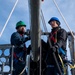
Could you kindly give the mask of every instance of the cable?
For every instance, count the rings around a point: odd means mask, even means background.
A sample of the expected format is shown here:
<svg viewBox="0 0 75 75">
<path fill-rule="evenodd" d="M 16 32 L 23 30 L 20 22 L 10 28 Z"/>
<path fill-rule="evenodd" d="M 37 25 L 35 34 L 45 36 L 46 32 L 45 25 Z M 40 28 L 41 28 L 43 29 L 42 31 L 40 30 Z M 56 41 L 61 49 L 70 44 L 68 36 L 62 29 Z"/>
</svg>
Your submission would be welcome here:
<svg viewBox="0 0 75 75">
<path fill-rule="evenodd" d="M 16 0 L 16 4 L 15 2 L 13 9 L 12 7 L 12 10 L 9 15 L 7 20 L 6 21 L 2 30 L 0 34 L 0 38 L 1 37 L 6 27 L 11 16 L 18 2 L 18 0 Z"/>
<path fill-rule="evenodd" d="M 65 23 L 69 30 L 70 30 L 71 34 L 75 40 L 73 33 L 68 24 L 66 20 L 60 10 L 55 0 L 53 0 L 54 3 L 57 9 Z"/>
<path fill-rule="evenodd" d="M 41 8 L 41 18 L 42 22 L 45 32 L 48 32 L 45 21 L 44 16 Z M 42 62 L 42 58 L 41 60 L 42 54 L 42 46 L 41 44 L 40 53 L 40 72 L 41 74 L 40 75 L 42 74 L 42 70 L 41 70 L 43 65 L 41 64 Z"/>
<path fill-rule="evenodd" d="M 41 8 L 41 17 L 44 28 L 45 31 L 48 32 L 45 21 L 42 10 Z"/>
<path fill-rule="evenodd" d="M 18 75 L 22 75 L 26 69 L 28 67 L 25 66 L 21 73 Z"/>
</svg>

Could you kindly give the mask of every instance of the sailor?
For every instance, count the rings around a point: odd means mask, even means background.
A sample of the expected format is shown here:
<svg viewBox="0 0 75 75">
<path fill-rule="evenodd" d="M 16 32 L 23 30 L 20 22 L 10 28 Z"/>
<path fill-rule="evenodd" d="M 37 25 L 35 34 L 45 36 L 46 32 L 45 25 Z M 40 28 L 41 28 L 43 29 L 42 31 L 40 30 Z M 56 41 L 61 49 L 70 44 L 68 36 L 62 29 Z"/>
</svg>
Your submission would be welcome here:
<svg viewBox="0 0 75 75">
<path fill-rule="evenodd" d="M 47 49 L 46 63 L 47 64 L 46 67 L 46 75 L 60 75 L 58 70 L 56 66 L 56 63 L 54 62 L 56 62 L 54 57 L 53 56 L 53 52 L 54 52 L 58 61 L 60 68 L 61 66 L 61 64 L 59 63 L 61 63 L 58 55 L 59 53 L 62 57 L 63 59 L 66 55 L 66 49 L 67 37 L 67 33 L 65 29 L 61 28 L 60 24 L 61 24 L 58 18 L 56 17 L 52 17 L 48 22 L 49 24 L 52 28 L 51 33 L 50 33 L 48 38 L 47 45 L 46 44 L 47 48 L 46 51 Z M 63 75 L 63 69 L 61 68 L 62 75 Z M 52 46 L 50 46 L 51 43 Z"/>
<path fill-rule="evenodd" d="M 11 40 L 11 45 L 14 45 L 15 46 L 13 56 L 13 64 L 14 70 L 13 75 L 19 75 L 20 73 L 24 68 L 26 64 L 26 60 L 27 50 L 25 43 L 26 41 L 30 40 L 30 37 L 25 37 L 26 28 L 26 24 L 22 21 L 18 21 L 20 22 L 17 22 L 16 27 L 16 32 L 15 32 L 11 35 L 11 39 L 10 42 Z"/>
</svg>

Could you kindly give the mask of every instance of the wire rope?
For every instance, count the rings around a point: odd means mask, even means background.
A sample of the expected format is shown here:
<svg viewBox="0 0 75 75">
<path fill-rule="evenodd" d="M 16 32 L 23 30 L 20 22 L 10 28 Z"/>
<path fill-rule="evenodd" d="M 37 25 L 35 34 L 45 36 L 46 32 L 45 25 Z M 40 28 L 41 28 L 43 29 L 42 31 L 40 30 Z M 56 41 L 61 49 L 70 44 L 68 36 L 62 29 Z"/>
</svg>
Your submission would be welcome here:
<svg viewBox="0 0 75 75">
<path fill-rule="evenodd" d="M 7 20 L 6 21 L 2 30 L 0 34 L 0 38 L 1 37 L 9 21 L 11 16 L 12 16 L 12 14 L 19 0 L 16 0 L 16 1 L 13 8 L 12 9 L 12 10 L 9 15 Z"/>
</svg>

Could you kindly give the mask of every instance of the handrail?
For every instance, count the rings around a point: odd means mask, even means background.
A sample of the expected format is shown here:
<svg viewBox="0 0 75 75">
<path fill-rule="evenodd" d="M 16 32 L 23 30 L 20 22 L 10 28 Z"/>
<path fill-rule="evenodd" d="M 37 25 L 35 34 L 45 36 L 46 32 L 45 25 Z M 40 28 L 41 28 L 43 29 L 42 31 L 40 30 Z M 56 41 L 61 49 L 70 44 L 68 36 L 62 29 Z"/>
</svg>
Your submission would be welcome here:
<svg viewBox="0 0 75 75">
<path fill-rule="evenodd" d="M 0 60 L 3 56 L 6 60 L 6 62 L 3 62 L 1 59 L 0 61 L 2 64 L 1 65 L 3 66 L 0 66 L 1 68 L 0 74 L 4 75 L 4 74 L 8 73 L 9 74 L 10 73 L 12 75 L 13 67 L 13 51 L 15 50 L 13 50 L 15 46 L 14 46 L 10 44 L 1 44 L 0 47 L 1 52 L 2 50 L 2 54 L 0 56 Z M 4 54 L 4 52 L 7 48 L 8 49 L 11 50 L 11 54 L 7 56 Z M 7 65 L 9 66 L 10 65 L 10 70 L 6 72 L 4 72 L 4 66 Z M 9 60 L 11 56 L 11 59 L 9 62 L 8 60 L 8 58 Z M 11 65 L 10 62 L 10 61 L 11 61 Z M 11 48 L 12 49 L 10 49 L 10 48 Z"/>
</svg>

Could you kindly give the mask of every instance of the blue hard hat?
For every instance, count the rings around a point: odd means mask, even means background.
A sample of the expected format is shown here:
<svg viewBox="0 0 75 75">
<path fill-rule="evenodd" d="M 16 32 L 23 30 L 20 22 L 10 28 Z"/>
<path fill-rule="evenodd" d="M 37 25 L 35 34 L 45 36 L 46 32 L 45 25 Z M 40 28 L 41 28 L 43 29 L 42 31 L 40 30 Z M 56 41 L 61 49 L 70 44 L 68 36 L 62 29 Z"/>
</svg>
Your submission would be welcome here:
<svg viewBox="0 0 75 75">
<path fill-rule="evenodd" d="M 59 22 L 59 26 L 60 24 L 60 22 L 58 18 L 57 17 L 53 17 L 48 21 L 49 25 L 51 21 L 55 21 Z"/>
</svg>

